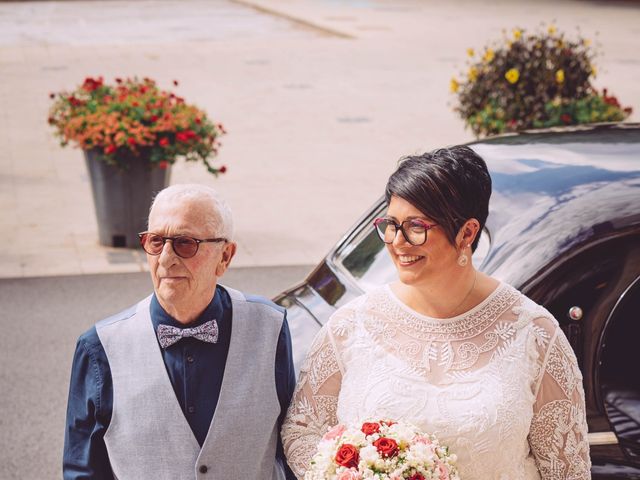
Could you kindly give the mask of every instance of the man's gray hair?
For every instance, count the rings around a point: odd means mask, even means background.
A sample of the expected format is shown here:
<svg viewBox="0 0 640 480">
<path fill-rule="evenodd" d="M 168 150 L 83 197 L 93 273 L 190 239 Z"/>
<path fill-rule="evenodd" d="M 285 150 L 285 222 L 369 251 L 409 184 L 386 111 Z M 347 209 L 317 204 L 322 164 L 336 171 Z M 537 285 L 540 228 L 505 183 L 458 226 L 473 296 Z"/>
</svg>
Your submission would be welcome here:
<svg viewBox="0 0 640 480">
<path fill-rule="evenodd" d="M 158 202 L 172 201 L 193 200 L 209 202 L 212 214 L 209 218 L 208 222 L 213 234 L 223 237 L 230 241 L 233 239 L 233 222 L 231 210 L 224 199 L 220 196 L 216 190 L 209 186 L 198 184 L 176 184 L 168 187 L 160 191 L 155 197 L 151 206 L 150 213 Z"/>
</svg>

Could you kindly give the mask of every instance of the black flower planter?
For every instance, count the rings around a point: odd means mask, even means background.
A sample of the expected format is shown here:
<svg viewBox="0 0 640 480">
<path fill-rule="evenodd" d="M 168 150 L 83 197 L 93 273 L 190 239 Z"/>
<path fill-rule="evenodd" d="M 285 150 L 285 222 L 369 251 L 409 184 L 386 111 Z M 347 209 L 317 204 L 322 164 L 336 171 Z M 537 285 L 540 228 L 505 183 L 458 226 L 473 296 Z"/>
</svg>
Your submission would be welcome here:
<svg viewBox="0 0 640 480">
<path fill-rule="evenodd" d="M 134 248 L 139 246 L 137 233 L 145 230 L 150 206 L 154 195 L 168 185 L 169 179 L 169 169 L 151 168 L 149 162 L 143 157 L 131 157 L 126 163 L 130 166 L 126 171 L 102 161 L 102 153 L 97 150 L 84 151 L 85 160 L 90 177 L 98 227 L 100 244 L 105 246 Z"/>
</svg>

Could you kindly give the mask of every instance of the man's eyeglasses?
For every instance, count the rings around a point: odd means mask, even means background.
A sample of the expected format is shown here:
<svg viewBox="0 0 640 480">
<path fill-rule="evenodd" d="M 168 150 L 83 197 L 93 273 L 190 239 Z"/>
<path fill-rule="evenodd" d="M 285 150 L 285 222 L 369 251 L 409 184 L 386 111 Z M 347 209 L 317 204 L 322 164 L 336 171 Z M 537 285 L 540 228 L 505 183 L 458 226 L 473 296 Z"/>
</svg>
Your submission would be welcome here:
<svg viewBox="0 0 640 480">
<path fill-rule="evenodd" d="M 199 248 L 200 243 L 208 243 L 227 242 L 228 240 L 224 238 L 203 239 L 199 239 L 188 236 L 181 235 L 172 237 L 168 236 L 163 236 L 149 232 L 142 232 L 138 234 L 140 239 L 140 243 L 145 252 L 151 255 L 159 255 L 162 251 L 167 240 L 171 240 L 172 247 L 176 255 L 186 259 L 195 256 Z"/>
<path fill-rule="evenodd" d="M 417 246 L 424 244 L 427 240 L 427 231 L 438 225 L 436 224 L 429 224 L 418 219 L 407 220 L 399 224 L 387 218 L 376 218 L 373 223 L 376 231 L 380 239 L 387 244 L 391 244 L 395 239 L 399 229 L 406 241 L 412 245 Z"/>
</svg>

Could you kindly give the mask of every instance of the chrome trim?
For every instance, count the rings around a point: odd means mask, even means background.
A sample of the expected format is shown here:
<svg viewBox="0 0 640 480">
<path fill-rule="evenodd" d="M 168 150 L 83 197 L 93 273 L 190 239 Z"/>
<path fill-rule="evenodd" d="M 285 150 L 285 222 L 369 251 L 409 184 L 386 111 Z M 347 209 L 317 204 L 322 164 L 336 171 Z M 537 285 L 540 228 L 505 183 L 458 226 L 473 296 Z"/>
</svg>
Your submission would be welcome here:
<svg viewBox="0 0 640 480">
<path fill-rule="evenodd" d="M 587 434 L 588 442 L 590 446 L 615 445 L 619 444 L 616 436 L 613 432 L 609 431 L 610 432 L 591 432 Z"/>
</svg>

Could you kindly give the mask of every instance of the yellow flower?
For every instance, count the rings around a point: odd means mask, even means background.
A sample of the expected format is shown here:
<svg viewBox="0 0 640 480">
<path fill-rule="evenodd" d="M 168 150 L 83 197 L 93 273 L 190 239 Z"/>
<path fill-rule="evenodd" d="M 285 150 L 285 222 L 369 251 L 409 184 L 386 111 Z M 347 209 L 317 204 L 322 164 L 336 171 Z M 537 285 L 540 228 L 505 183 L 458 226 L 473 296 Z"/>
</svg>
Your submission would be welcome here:
<svg viewBox="0 0 640 480">
<path fill-rule="evenodd" d="M 589 39 L 583 39 L 583 45 L 588 47 L 589 46 L 591 45 L 591 40 Z"/>
<path fill-rule="evenodd" d="M 477 79 L 478 73 L 478 71 L 476 67 L 472 67 L 469 69 L 468 76 L 469 80 L 473 82 Z"/>
<path fill-rule="evenodd" d="M 555 74 L 555 78 L 557 83 L 561 84 L 563 83 L 565 79 L 565 75 L 563 70 L 561 69 L 559 69 Z"/>
<path fill-rule="evenodd" d="M 494 51 L 491 49 L 487 49 L 483 57 L 483 58 L 486 63 L 490 63 L 493 59 L 495 56 Z"/>
<path fill-rule="evenodd" d="M 553 99 L 552 104 L 553 106 L 557 107 L 561 105 L 561 98 L 558 96 L 557 96 Z"/>
<path fill-rule="evenodd" d="M 520 39 L 522 35 L 522 31 L 519 29 L 515 29 L 514 28 L 513 33 L 514 38 L 516 41 Z"/>
<path fill-rule="evenodd" d="M 597 70 L 595 66 L 594 65 L 590 65 L 591 70 L 591 75 L 592 73 L 593 77 L 596 77 L 597 75 Z"/>
<path fill-rule="evenodd" d="M 459 85 L 458 81 L 454 78 L 452 78 L 450 82 L 450 90 L 452 93 L 456 93 L 458 90 L 460 85 Z"/>
<path fill-rule="evenodd" d="M 467 54 L 469 57 L 473 57 L 475 53 L 473 48 L 468 48 L 467 50 Z"/>
<path fill-rule="evenodd" d="M 551 35 L 555 34 L 557 30 L 555 26 L 556 25 L 549 25 L 548 29 L 548 33 Z"/>
<path fill-rule="evenodd" d="M 514 84 L 519 81 L 519 71 L 515 68 L 511 68 L 506 72 L 505 77 L 505 78 L 509 83 Z"/>
</svg>

